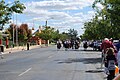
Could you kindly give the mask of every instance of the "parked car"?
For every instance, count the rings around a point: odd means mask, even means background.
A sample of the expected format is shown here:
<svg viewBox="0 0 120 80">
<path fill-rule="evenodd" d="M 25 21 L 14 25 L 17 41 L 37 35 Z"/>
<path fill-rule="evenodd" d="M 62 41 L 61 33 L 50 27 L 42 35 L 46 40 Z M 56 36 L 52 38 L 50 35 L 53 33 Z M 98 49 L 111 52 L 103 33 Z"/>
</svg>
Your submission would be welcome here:
<svg viewBox="0 0 120 80">
<path fill-rule="evenodd" d="M 98 41 L 94 41 L 89 44 L 89 46 L 93 48 L 93 50 L 96 50 L 101 51 L 100 47 L 102 43 L 102 41 L 100 40 L 96 40 Z"/>
<path fill-rule="evenodd" d="M 113 44 L 116 45 L 119 41 L 120 40 L 113 40 Z"/>
</svg>

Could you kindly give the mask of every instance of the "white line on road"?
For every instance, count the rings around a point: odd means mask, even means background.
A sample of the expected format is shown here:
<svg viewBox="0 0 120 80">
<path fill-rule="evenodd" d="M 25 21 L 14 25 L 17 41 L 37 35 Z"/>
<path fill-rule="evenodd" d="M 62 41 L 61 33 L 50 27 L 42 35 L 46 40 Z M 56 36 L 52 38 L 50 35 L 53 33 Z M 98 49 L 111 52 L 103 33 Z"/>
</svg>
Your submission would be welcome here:
<svg viewBox="0 0 120 80">
<path fill-rule="evenodd" d="M 52 54 L 47 57 L 50 58 L 51 58 L 55 56 L 55 54 Z"/>
<path fill-rule="evenodd" d="M 54 56 L 48 56 L 48 58 L 52 58 Z"/>
<path fill-rule="evenodd" d="M 22 76 L 23 75 L 32 69 L 33 68 L 30 68 L 20 74 L 17 76 Z"/>
</svg>

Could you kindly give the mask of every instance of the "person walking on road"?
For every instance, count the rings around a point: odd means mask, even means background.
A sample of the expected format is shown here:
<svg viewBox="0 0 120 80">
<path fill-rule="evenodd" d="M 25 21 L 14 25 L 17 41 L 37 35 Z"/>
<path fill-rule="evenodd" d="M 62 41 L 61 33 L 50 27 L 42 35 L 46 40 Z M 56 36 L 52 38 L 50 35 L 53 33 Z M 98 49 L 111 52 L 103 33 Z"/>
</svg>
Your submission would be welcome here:
<svg viewBox="0 0 120 80">
<path fill-rule="evenodd" d="M 88 44 L 86 40 L 83 44 L 84 50 L 87 50 L 88 46 Z"/>
<path fill-rule="evenodd" d="M 110 42 L 108 38 L 105 38 L 101 45 L 101 50 L 105 51 L 103 52 L 106 53 L 107 48 L 111 48 L 110 47 L 114 49 L 116 51 L 115 47 L 111 41 Z"/>
<path fill-rule="evenodd" d="M 60 49 L 61 47 L 62 41 L 59 39 L 57 42 L 57 49 Z"/>
<path fill-rule="evenodd" d="M 115 52 L 116 52 L 116 51 L 115 47 L 111 41 L 110 42 L 108 38 L 105 38 L 102 43 L 100 49 L 101 47 L 102 53 L 102 60 L 101 67 L 101 69 L 103 64 L 104 64 L 105 59 L 107 55 L 106 52 L 107 48 L 113 48 Z"/>
<path fill-rule="evenodd" d="M 107 77 L 107 80 L 113 80 L 115 76 L 115 65 L 117 64 L 117 60 L 114 53 L 114 49 L 112 48 L 108 48 L 106 51 L 107 55 L 105 59 L 105 66 L 109 71 L 109 73 Z"/>
</svg>

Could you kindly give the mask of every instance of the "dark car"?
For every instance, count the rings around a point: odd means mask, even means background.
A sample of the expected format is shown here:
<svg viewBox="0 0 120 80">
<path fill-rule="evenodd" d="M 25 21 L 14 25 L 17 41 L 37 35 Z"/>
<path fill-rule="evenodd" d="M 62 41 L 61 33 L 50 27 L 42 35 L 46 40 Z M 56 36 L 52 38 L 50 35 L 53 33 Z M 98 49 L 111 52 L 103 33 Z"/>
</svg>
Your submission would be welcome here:
<svg viewBox="0 0 120 80">
<path fill-rule="evenodd" d="M 97 41 L 92 42 L 89 46 L 93 48 L 93 50 L 96 50 L 101 51 L 100 45 L 101 47 L 102 41 L 101 40 L 97 40 Z"/>
<path fill-rule="evenodd" d="M 113 44 L 116 45 L 119 41 L 120 40 L 113 40 Z"/>
</svg>

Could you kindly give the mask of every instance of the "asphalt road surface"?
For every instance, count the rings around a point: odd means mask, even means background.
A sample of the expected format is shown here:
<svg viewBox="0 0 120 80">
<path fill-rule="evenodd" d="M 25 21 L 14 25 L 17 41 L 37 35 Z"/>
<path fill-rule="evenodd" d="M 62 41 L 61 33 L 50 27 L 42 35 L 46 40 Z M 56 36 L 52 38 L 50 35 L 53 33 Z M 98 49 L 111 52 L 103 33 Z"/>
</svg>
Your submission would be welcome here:
<svg viewBox="0 0 120 80">
<path fill-rule="evenodd" d="M 56 46 L 49 46 L 51 47 L 43 48 L 39 48 L 18 52 L 7 54 L 4 55 L 5 58 L 4 59 L 0 59 L 0 80 L 106 80 L 106 76 L 103 71 L 100 67 L 101 59 L 101 52 L 96 51 L 92 51 L 92 49 L 90 48 L 86 51 L 85 52 L 81 46 L 80 49 L 76 50 L 69 49 L 68 51 L 64 51 L 66 50 L 63 48 L 59 50 L 56 49 Z"/>
</svg>

